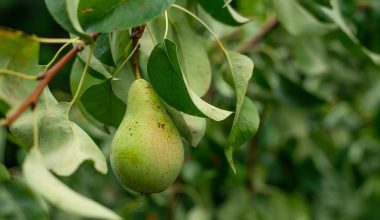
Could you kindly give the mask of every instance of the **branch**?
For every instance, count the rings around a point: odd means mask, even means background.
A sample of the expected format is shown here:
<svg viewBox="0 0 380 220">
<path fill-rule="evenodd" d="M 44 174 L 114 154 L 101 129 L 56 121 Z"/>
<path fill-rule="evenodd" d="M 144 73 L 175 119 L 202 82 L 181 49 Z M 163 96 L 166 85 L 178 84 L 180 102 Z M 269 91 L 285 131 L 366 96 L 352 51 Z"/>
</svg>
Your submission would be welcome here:
<svg viewBox="0 0 380 220">
<path fill-rule="evenodd" d="M 137 47 L 133 55 L 133 61 L 134 69 L 136 74 L 136 78 L 141 78 L 139 69 L 138 60 L 138 55 L 139 41 L 143 34 L 145 29 L 145 25 L 143 25 L 136 27 L 132 28 L 132 33 L 130 37 L 130 38 L 132 41 L 133 46 L 131 47 L 135 48 Z"/>
<path fill-rule="evenodd" d="M 261 30 L 255 35 L 247 42 L 241 46 L 236 49 L 238 52 L 243 53 L 248 52 L 255 48 L 266 35 L 267 35 L 278 26 L 279 23 L 277 18 L 276 16 L 272 16 L 267 20 Z"/>
<path fill-rule="evenodd" d="M 8 126 L 12 124 L 30 105 L 33 110 L 40 96 L 44 89 L 52 79 L 70 60 L 79 52 L 83 49 L 82 45 L 78 45 L 72 49 L 66 54 L 53 66 L 37 78 L 40 82 L 30 96 L 22 103 L 20 107 L 16 110 L 5 120 L 4 125 Z M 95 41 L 98 35 L 98 34 L 93 34 L 92 37 Z M 87 45 L 85 42 L 84 46 Z"/>
</svg>

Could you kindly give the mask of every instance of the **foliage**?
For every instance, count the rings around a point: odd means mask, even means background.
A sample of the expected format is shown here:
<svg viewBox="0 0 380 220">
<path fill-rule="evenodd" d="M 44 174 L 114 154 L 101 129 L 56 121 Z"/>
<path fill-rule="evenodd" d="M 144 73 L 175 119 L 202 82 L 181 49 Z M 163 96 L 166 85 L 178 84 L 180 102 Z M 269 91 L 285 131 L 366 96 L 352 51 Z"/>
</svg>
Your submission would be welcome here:
<svg viewBox="0 0 380 220">
<path fill-rule="evenodd" d="M 0 207 L 0 219 L 51 219 L 78 219 L 84 217 L 106 219 L 289 219 L 379 219 L 377 206 L 380 201 L 380 110 L 380 55 L 379 32 L 380 5 L 375 1 L 314 0 L 264 1 L 245 0 L 225 1 L 186 0 L 168 1 L 147 0 L 141 1 L 59 1 L 45 0 L 46 7 L 53 18 L 73 39 L 77 37 L 89 43 L 71 65 L 71 70 L 63 69 L 57 76 L 71 76 L 53 82 L 42 94 L 34 110 L 27 109 L 7 130 L 0 126 L 0 199 L 4 205 Z M 162 100 L 185 141 L 186 159 L 181 174 L 172 187 L 162 193 L 144 197 L 123 189 L 108 168 L 110 143 L 126 109 L 128 89 L 135 77 L 135 61 L 132 55 L 136 49 L 131 29 L 145 23 L 146 27 L 140 42 L 138 62 L 142 77 L 149 80 Z M 42 57 L 46 49 L 43 38 L 10 29 L 0 28 L 0 112 L 3 119 L 14 113 L 33 91 L 39 82 L 37 78 L 47 67 L 48 59 Z M 7 1 L 0 3 L 1 26 L 37 33 L 16 25 L 2 13 L 17 6 L 17 1 Z M 19 1 L 23 4 L 43 8 L 40 3 Z M 93 31 L 101 33 L 94 44 L 92 36 Z M 81 42 L 72 39 L 67 45 L 78 46 Z"/>
</svg>

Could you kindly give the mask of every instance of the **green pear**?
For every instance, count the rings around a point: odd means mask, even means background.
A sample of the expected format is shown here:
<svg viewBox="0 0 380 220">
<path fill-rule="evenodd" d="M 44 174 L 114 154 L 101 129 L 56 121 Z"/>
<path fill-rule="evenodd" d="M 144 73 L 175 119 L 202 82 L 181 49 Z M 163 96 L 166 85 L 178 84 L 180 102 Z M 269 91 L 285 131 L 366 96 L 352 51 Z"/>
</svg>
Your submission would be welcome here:
<svg viewBox="0 0 380 220">
<path fill-rule="evenodd" d="M 134 191 L 147 194 L 156 193 L 160 192 L 168 188 L 175 180 L 179 174 L 184 160 L 184 151 L 182 141 L 178 131 L 173 122 L 167 113 L 161 100 L 148 82 L 142 79 L 137 79 L 132 84 L 129 90 L 126 113 L 114 137 L 111 148 L 110 156 L 111 166 L 115 174 L 121 183 L 126 187 Z"/>
</svg>

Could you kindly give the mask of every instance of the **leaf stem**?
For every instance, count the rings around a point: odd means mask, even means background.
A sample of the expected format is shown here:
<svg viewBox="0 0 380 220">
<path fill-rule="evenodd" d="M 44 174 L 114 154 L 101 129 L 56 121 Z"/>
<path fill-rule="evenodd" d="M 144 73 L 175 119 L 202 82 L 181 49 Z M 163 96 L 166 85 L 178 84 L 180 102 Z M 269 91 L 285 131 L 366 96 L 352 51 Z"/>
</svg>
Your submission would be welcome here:
<svg viewBox="0 0 380 220">
<path fill-rule="evenodd" d="M 131 58 L 134 54 L 138 48 L 138 45 L 136 45 L 133 49 L 132 51 L 123 62 L 114 72 L 112 75 L 114 79 L 115 76 L 116 77 L 124 66 Z"/>
<path fill-rule="evenodd" d="M 90 64 L 93 53 L 94 47 L 95 47 L 95 43 L 93 44 L 92 44 L 90 48 L 90 52 L 87 58 L 85 66 L 79 83 L 78 87 L 74 96 L 69 105 L 68 111 L 69 113 L 71 109 L 77 100 L 79 96 L 81 88 L 82 88 L 84 80 Z"/>
<path fill-rule="evenodd" d="M 228 63 L 228 65 L 231 71 L 232 71 L 233 67 L 232 66 L 232 62 L 226 49 L 219 39 L 215 32 L 200 18 L 196 15 L 190 11 L 176 4 L 174 4 L 171 6 L 182 11 L 186 13 L 195 19 L 207 29 L 214 38 L 217 43 L 219 47 L 222 51 Z"/>
<path fill-rule="evenodd" d="M 82 42 L 78 39 L 74 40 L 76 41 L 71 41 L 74 39 L 66 38 L 47 38 L 39 37 L 35 37 L 36 40 L 41 43 L 50 44 L 65 44 L 71 42 L 69 43 L 78 42 Z"/>
<path fill-rule="evenodd" d="M 33 120 L 33 146 L 38 147 L 39 145 L 39 136 L 38 132 L 39 134 L 38 121 L 38 108 L 36 104 L 33 108 L 33 116 L 32 114 Z"/>
<path fill-rule="evenodd" d="M 0 69 L 0 75 L 9 75 L 13 76 L 18 77 L 29 80 L 37 80 L 38 76 L 32 75 L 28 75 L 24 73 L 19 72 L 7 69 Z"/>
<path fill-rule="evenodd" d="M 165 12 L 165 28 L 164 39 L 166 39 L 168 34 L 168 25 L 169 27 L 168 20 L 168 14 L 166 10 Z"/>
<path fill-rule="evenodd" d="M 56 60 L 63 50 L 68 46 L 73 43 L 78 41 L 79 39 L 79 37 L 75 37 L 77 38 L 74 38 L 64 44 L 57 52 L 48 64 L 46 65 L 45 70 L 46 72 Z"/>
</svg>

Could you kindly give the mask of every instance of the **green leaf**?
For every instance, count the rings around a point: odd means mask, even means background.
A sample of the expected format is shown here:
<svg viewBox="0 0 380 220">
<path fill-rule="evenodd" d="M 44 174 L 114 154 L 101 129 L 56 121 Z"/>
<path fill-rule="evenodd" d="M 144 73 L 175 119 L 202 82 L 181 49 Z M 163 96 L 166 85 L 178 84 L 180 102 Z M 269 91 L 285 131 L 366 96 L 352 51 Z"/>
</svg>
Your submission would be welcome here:
<svg viewBox="0 0 380 220">
<path fill-rule="evenodd" d="M 191 146 L 196 147 L 203 137 L 205 133 L 206 129 L 206 119 L 204 118 L 194 116 L 186 114 L 176 110 L 173 108 L 167 105 L 166 108 L 177 128 L 180 133 L 186 140 Z"/>
<path fill-rule="evenodd" d="M 364 46 L 361 43 L 350 28 L 349 26 L 344 19 L 341 13 L 341 9 L 339 1 L 335 0 L 330 0 L 330 3 L 332 7 L 333 8 L 321 7 L 322 11 L 334 21 L 343 32 L 347 35 L 349 39 L 361 49 L 375 64 L 380 65 L 380 54 L 376 53 L 375 53 Z"/>
<path fill-rule="evenodd" d="M 12 31 L 0 29 L 0 68 L 21 72 L 28 75 L 38 75 L 42 69 L 42 68 L 37 65 L 38 61 L 39 48 L 39 44 L 35 38 L 18 31 Z M 37 84 L 36 82 L 8 75 L 0 75 L 0 99 L 8 101 L 6 102 L 11 108 L 8 113 L 12 112 L 14 108 L 18 107 L 21 103 L 33 90 Z"/>
<path fill-rule="evenodd" d="M 3 162 L 4 153 L 6 141 L 5 135 L 5 131 L 4 131 L 3 127 L 0 127 L 0 162 Z"/>
<path fill-rule="evenodd" d="M 212 77 L 211 68 L 210 62 L 208 57 L 207 52 L 203 43 L 203 39 L 195 33 L 182 13 L 177 11 L 171 11 L 169 15 L 171 19 L 170 20 L 172 24 L 175 36 L 176 42 L 178 42 L 178 50 L 182 68 L 185 75 L 190 88 L 192 88 L 197 95 L 201 96 L 205 95 L 208 90 L 210 86 Z"/>
<path fill-rule="evenodd" d="M 232 80 L 235 89 L 236 95 L 236 109 L 232 129 L 229 135 L 228 147 L 225 150 L 225 154 L 233 170 L 235 171 L 233 163 L 232 153 L 234 148 L 238 147 L 245 142 L 255 134 L 257 130 L 258 120 L 257 111 L 253 103 L 249 99 L 245 99 L 245 96 L 251 76 L 252 76 L 254 65 L 251 59 L 244 55 L 238 53 L 232 52 L 228 52 L 228 56 L 231 62 L 231 68 L 227 71 L 228 75 L 226 75 L 227 79 Z"/>
<path fill-rule="evenodd" d="M 132 0 L 128 1 L 120 0 L 111 0 L 107 1 L 99 0 L 81 0 L 79 4 L 78 15 L 80 22 L 85 30 L 89 32 L 111 32 L 117 30 L 122 30 L 131 28 L 142 24 L 152 19 L 162 13 L 174 3 L 174 0 Z"/>
<path fill-rule="evenodd" d="M 234 166 L 233 159 L 233 150 L 252 138 L 256 133 L 258 129 L 260 122 L 259 114 L 257 109 L 254 103 L 247 97 L 245 98 L 238 117 L 235 117 L 232 129 L 230 133 L 228 138 L 228 142 L 229 146 L 225 149 L 225 153 L 228 161 L 232 169 L 236 173 Z"/>
<path fill-rule="evenodd" d="M 4 101 L 0 99 L 0 116 L 1 114 L 5 115 L 6 113 L 10 108 L 10 106 Z"/>
<path fill-rule="evenodd" d="M 79 85 L 80 80 L 83 72 L 84 70 L 84 64 L 78 57 L 74 62 L 70 75 L 70 85 L 72 94 L 75 94 Z M 88 72 L 85 76 L 79 96 L 80 98 L 84 93 L 84 92 L 92 86 L 99 84 L 105 80 L 106 78 L 101 74 L 94 70 L 90 68 L 89 67 Z M 93 125 L 99 129 L 104 131 L 104 126 L 89 113 L 87 111 L 83 105 L 81 99 L 77 99 L 77 107 L 78 105 L 80 111 L 86 119 L 88 121 Z"/>
<path fill-rule="evenodd" d="M 62 183 L 49 172 L 46 168 L 43 161 L 41 159 L 41 155 L 37 147 L 33 147 L 27 157 L 22 166 L 27 183 L 37 192 L 38 192 L 54 205 L 61 209 L 76 215 L 89 218 L 110 219 L 122 219 L 117 214 L 105 207 L 73 191 Z"/>
<path fill-rule="evenodd" d="M 273 0 L 277 15 L 279 20 L 286 30 L 291 34 L 295 36 L 308 35 L 322 35 L 327 33 L 335 29 L 336 29 L 336 25 L 332 23 L 324 23 L 318 20 L 309 12 L 304 8 L 295 0 L 290 0 L 286 1 L 280 0 Z"/>
<path fill-rule="evenodd" d="M 126 104 L 125 104 L 114 94 L 111 82 L 113 80 L 109 79 L 101 83 L 93 86 L 86 90 L 86 91 L 81 98 L 82 103 L 87 111 L 89 113 L 96 119 L 101 122 L 107 125 L 110 125 L 117 128 L 122 120 L 125 113 L 126 108 Z"/>
<path fill-rule="evenodd" d="M 107 79 L 112 77 L 111 72 L 112 72 L 111 68 L 107 68 L 108 66 L 103 65 L 103 63 L 95 57 L 93 56 L 91 59 L 89 66 L 91 69 L 95 71 L 95 75 L 98 79 L 99 78 Z M 88 57 L 90 54 L 90 49 L 89 47 L 85 47 L 81 52 L 76 55 L 81 59 L 81 60 L 84 64 L 86 62 Z M 89 71 L 90 74 L 94 73 L 90 71 Z"/>
<path fill-rule="evenodd" d="M 11 177 L 10 174 L 7 169 L 3 163 L 0 163 L 0 185 L 2 184 L 1 182 L 10 180 Z"/>
<path fill-rule="evenodd" d="M 56 174 L 64 176 L 70 176 L 84 161 L 91 160 L 94 164 L 95 169 L 102 173 L 107 173 L 107 167 L 106 160 L 102 152 L 88 135 L 77 125 L 69 120 L 68 115 L 68 103 L 64 103 L 48 104 L 40 103 L 38 108 L 39 122 L 39 136 L 40 150 L 47 168 L 53 170 Z M 23 117 L 21 117 L 12 125 L 11 130 L 14 135 L 19 138 L 25 143 L 31 145 L 32 141 L 32 130 L 31 126 L 32 118 L 32 113 L 24 113 Z"/>
<path fill-rule="evenodd" d="M 112 56 L 115 64 L 118 66 L 122 63 L 127 56 L 127 52 L 130 48 L 132 44 L 131 43 L 129 30 L 125 30 L 121 31 L 116 31 L 112 32 L 111 36 L 111 40 L 110 47 Z"/>
<path fill-rule="evenodd" d="M 205 10 L 208 13 L 217 20 L 225 24 L 233 26 L 237 26 L 249 22 L 249 19 L 239 14 L 228 4 L 223 0 L 211 0 L 213 1 L 205 0 L 198 0 L 199 3 Z"/>
<path fill-rule="evenodd" d="M 80 0 L 45 0 L 45 3 L 50 13 L 53 17 L 55 21 L 59 24 L 67 31 L 78 36 L 81 36 L 86 38 L 87 39 L 92 39 L 87 35 L 85 35 L 83 30 L 80 25 L 77 16 L 77 9 L 79 1 Z"/>
<path fill-rule="evenodd" d="M 34 192 L 24 183 L 17 179 L 13 179 L 10 181 L 0 183 L 0 204 L 2 204 L 0 207 L 0 219 L 4 219 L 25 220 L 30 219 L 49 220 L 48 216 L 47 211 L 45 207 L 40 198 L 36 196 Z"/>
<path fill-rule="evenodd" d="M 111 66 L 115 66 L 111 52 L 110 44 L 110 40 L 109 33 L 102 33 L 104 34 L 100 34 L 97 39 L 96 42 L 93 54 L 99 61 L 107 65 Z"/>
<path fill-rule="evenodd" d="M 151 54 L 148 61 L 148 73 L 151 84 L 162 99 L 170 105 L 178 110 L 191 115 L 203 117 L 206 116 L 216 121 L 221 121 L 228 117 L 232 112 L 220 109 L 213 106 L 204 101 L 196 95 L 194 91 L 189 87 L 187 82 L 183 75 L 178 59 L 176 47 L 175 43 L 167 39 L 163 42 L 156 45 Z"/>
</svg>

